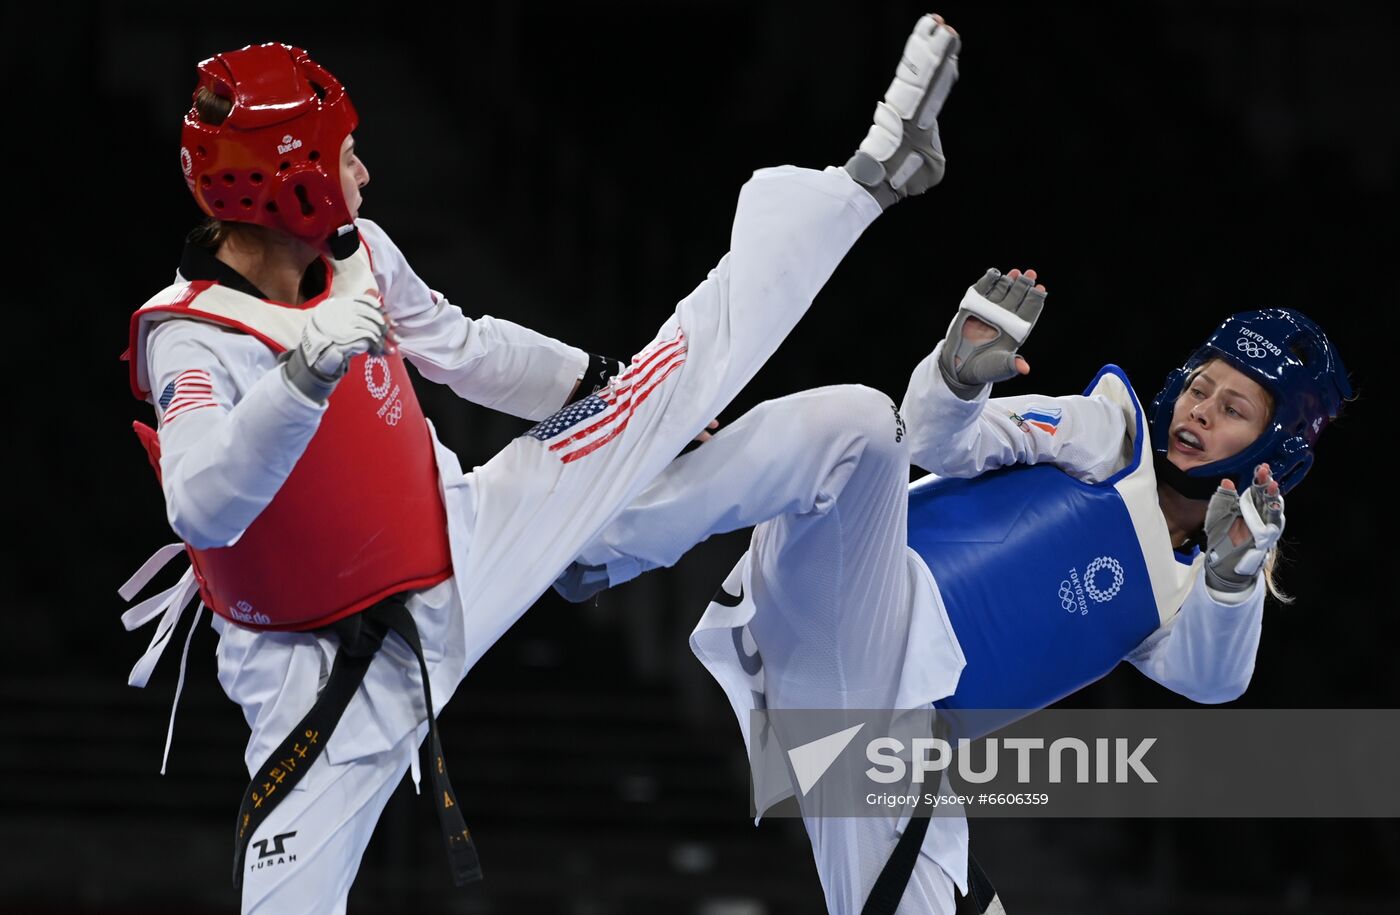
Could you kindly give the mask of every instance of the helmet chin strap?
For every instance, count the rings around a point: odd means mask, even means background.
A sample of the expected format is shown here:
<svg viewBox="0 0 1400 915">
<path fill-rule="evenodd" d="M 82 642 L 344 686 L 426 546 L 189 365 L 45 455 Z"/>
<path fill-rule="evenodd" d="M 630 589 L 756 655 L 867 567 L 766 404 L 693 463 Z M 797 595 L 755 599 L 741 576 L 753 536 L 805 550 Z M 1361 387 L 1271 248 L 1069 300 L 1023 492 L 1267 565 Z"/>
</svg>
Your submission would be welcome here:
<svg viewBox="0 0 1400 915">
<path fill-rule="evenodd" d="M 1163 452 L 1153 450 L 1154 467 L 1157 479 L 1188 499 L 1209 500 L 1218 488 L 1218 479 L 1192 476 L 1172 463 Z"/>
<path fill-rule="evenodd" d="M 347 224 L 339 229 L 327 239 L 327 248 L 333 259 L 338 260 L 343 260 L 354 254 L 360 246 L 360 237 L 353 224 Z"/>
</svg>

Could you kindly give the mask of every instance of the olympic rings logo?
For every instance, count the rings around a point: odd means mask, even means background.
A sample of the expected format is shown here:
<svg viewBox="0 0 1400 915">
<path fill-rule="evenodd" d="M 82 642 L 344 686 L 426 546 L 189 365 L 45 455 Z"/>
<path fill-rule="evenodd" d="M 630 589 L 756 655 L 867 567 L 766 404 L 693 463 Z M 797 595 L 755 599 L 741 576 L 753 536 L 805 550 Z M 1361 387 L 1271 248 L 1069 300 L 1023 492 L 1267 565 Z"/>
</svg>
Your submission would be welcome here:
<svg viewBox="0 0 1400 915">
<path fill-rule="evenodd" d="M 386 423 L 390 426 L 396 426 L 402 417 L 403 407 L 401 400 L 396 400 L 393 405 L 387 412 L 384 417 Z"/>
<path fill-rule="evenodd" d="M 1085 593 L 1092 599 L 1101 603 L 1109 601 L 1116 597 L 1124 583 L 1124 572 L 1120 563 L 1115 559 L 1105 556 L 1101 556 L 1092 561 L 1085 570 L 1084 577 L 1084 585 Z M 1107 570 L 1112 573 L 1112 583 L 1107 590 L 1103 590 L 1098 587 L 1095 580 L 1097 573 Z"/>
<path fill-rule="evenodd" d="M 1252 359 L 1259 359 L 1264 357 L 1268 354 L 1268 350 L 1264 346 L 1241 336 L 1236 343 L 1237 350 Z"/>
<path fill-rule="evenodd" d="M 367 387 L 371 395 L 377 400 L 383 400 L 389 393 L 392 382 L 392 377 L 388 362 L 383 356 L 373 356 L 365 361 L 364 374 Z M 375 367 L 383 367 L 383 384 L 376 384 L 375 377 Z"/>
<path fill-rule="evenodd" d="M 1059 596 L 1062 607 L 1066 612 L 1071 612 L 1075 609 L 1076 603 L 1074 593 L 1069 581 L 1066 580 L 1061 583 L 1059 590 Z"/>
</svg>

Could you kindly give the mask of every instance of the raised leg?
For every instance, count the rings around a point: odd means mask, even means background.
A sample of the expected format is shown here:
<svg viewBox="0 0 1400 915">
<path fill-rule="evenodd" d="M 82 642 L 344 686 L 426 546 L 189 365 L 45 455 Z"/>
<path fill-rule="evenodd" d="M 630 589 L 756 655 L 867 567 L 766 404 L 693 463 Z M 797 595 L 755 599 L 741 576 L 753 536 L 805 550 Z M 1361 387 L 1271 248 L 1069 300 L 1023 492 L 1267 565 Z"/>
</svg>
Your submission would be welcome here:
<svg viewBox="0 0 1400 915">
<path fill-rule="evenodd" d="M 578 554 L 742 388 L 792 328 L 860 233 L 880 213 L 877 203 L 840 168 L 819 172 L 783 167 L 758 172 L 741 193 L 729 253 L 703 283 L 680 304 L 655 339 L 607 389 L 545 421 L 463 480 L 465 493 L 448 489 L 449 503 L 467 497 L 475 528 L 470 547 L 453 561 L 465 609 L 467 668 L 520 616 Z"/>
</svg>

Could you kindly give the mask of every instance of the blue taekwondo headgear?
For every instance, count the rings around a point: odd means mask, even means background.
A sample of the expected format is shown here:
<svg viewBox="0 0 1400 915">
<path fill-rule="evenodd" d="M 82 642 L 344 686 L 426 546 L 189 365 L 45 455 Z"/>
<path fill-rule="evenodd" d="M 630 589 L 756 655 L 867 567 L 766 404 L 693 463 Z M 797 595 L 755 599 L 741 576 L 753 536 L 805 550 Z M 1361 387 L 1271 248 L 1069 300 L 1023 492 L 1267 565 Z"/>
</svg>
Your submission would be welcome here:
<svg viewBox="0 0 1400 915">
<path fill-rule="evenodd" d="M 1300 312 L 1282 307 L 1237 313 L 1227 318 L 1181 368 L 1173 370 L 1151 405 L 1152 445 L 1160 477 L 1187 496 L 1207 499 L 1220 478 L 1231 478 L 1241 493 L 1252 483 L 1253 469 L 1261 462 L 1268 462 L 1283 494 L 1299 483 L 1314 462 L 1313 447 L 1323 428 L 1339 414 L 1342 404 L 1353 395 L 1340 355 L 1320 327 Z M 1237 455 L 1182 472 L 1165 460 L 1174 405 L 1192 373 L 1204 363 L 1217 356 L 1267 389 L 1273 400 L 1273 415 L 1261 436 Z"/>
</svg>

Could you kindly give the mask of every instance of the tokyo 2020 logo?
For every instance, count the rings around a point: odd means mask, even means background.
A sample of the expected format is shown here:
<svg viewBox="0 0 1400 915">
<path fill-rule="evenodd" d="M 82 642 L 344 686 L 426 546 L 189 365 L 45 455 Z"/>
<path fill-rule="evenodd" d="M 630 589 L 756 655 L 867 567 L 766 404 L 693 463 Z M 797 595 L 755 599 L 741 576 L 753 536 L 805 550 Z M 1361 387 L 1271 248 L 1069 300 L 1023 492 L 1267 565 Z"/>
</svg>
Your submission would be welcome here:
<svg viewBox="0 0 1400 915">
<path fill-rule="evenodd" d="M 381 404 L 377 414 L 390 426 L 396 426 L 402 418 L 404 409 L 402 401 L 399 397 L 400 388 L 394 384 L 388 360 L 381 356 L 372 356 L 365 361 L 364 376 L 368 391 L 375 400 L 387 402 Z"/>
<path fill-rule="evenodd" d="M 1120 563 L 1111 557 L 1102 556 L 1095 559 L 1086 567 L 1083 580 L 1086 594 L 1092 599 L 1101 603 L 1112 600 L 1120 591 L 1124 582 L 1124 571 Z M 1101 572 L 1108 572 L 1111 579 L 1106 589 L 1099 586 L 1102 582 Z"/>
<path fill-rule="evenodd" d="M 1059 586 L 1058 595 L 1062 609 L 1067 612 L 1088 615 L 1091 600 L 1098 603 L 1105 603 L 1114 599 L 1122 589 L 1125 579 L 1124 569 L 1119 561 L 1109 556 L 1100 556 L 1091 561 L 1085 568 L 1082 577 L 1077 568 L 1070 568 L 1068 578 L 1064 579 Z"/>
</svg>

